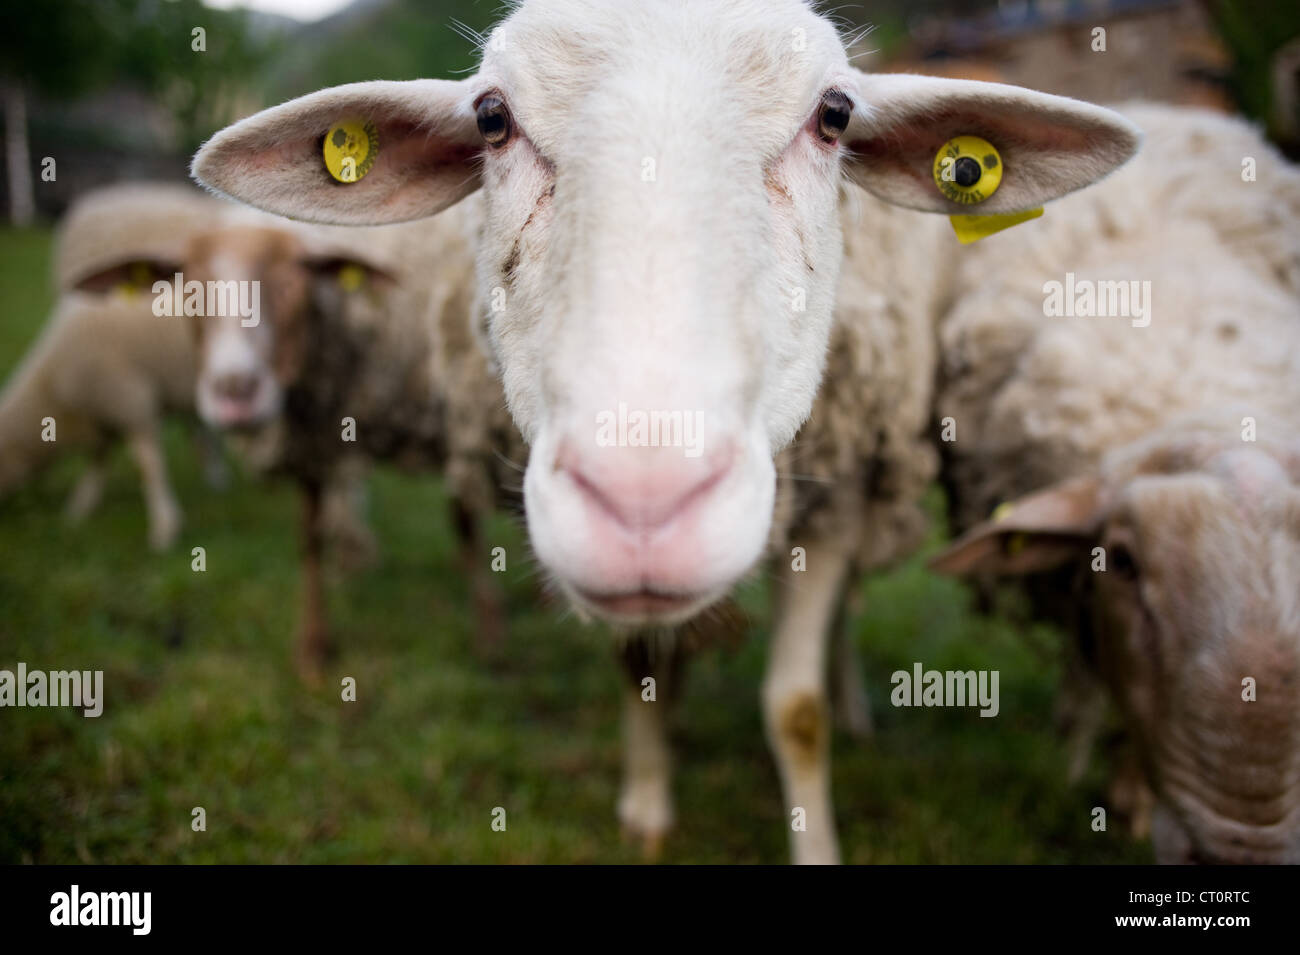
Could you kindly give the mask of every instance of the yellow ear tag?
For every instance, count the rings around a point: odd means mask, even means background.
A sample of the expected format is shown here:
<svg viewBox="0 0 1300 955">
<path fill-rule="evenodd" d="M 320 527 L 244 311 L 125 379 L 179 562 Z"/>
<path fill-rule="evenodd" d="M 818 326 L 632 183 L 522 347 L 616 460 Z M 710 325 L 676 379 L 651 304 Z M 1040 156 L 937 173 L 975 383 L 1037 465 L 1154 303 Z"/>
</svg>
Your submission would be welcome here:
<svg viewBox="0 0 1300 955">
<path fill-rule="evenodd" d="M 110 291 L 110 294 L 129 299 L 149 286 L 153 272 L 148 262 L 134 262 L 126 266 L 127 272 L 126 276 L 115 284 Z"/>
<path fill-rule="evenodd" d="M 133 294 L 141 291 L 150 286 L 153 273 L 151 266 L 146 262 L 136 262 L 131 265 L 129 271 L 129 277 L 126 284 L 128 293 Z"/>
<path fill-rule="evenodd" d="M 994 509 L 990 516 L 990 520 L 995 523 L 1003 521 L 1010 517 L 1014 509 L 1014 505 L 1010 502 L 1003 502 Z"/>
<path fill-rule="evenodd" d="M 365 271 L 361 266 L 354 264 L 347 264 L 340 269 L 337 275 L 337 281 L 341 289 L 347 292 L 354 292 L 359 290 L 363 287 L 365 280 Z"/>
<path fill-rule="evenodd" d="M 1000 185 L 1003 172 L 1003 163 L 997 150 L 986 140 L 978 136 L 964 135 L 951 139 L 940 148 L 935 157 L 932 173 L 936 186 L 951 201 L 964 205 L 976 205 L 990 198 Z M 1016 213 L 980 215 L 953 215 L 949 217 L 958 240 L 964 245 L 1044 214 L 1041 208 Z"/>
<path fill-rule="evenodd" d="M 373 123 L 357 119 L 342 121 L 331 127 L 324 138 L 323 154 L 326 167 L 333 178 L 342 183 L 355 183 L 367 174 L 376 159 L 379 147 L 377 131 Z"/>
</svg>

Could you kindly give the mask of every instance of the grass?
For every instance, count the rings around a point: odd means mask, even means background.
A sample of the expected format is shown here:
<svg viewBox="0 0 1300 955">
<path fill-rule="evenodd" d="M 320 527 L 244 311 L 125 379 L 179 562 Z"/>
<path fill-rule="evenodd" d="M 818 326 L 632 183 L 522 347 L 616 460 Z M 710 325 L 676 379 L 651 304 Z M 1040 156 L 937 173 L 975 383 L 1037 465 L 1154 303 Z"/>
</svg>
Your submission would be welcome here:
<svg viewBox="0 0 1300 955">
<path fill-rule="evenodd" d="M 0 667 L 103 669 L 107 703 L 98 720 L 64 709 L 0 708 L 0 862 L 200 863 L 269 862 L 636 862 L 638 854 L 620 841 L 613 810 L 620 768 L 619 675 L 605 632 L 581 627 L 535 597 L 521 532 L 503 518 L 489 543 L 507 547 L 511 627 L 506 652 L 490 663 L 476 653 L 467 589 L 457 571 L 443 491 L 436 480 L 381 469 L 371 482 L 373 517 L 385 554 L 379 568 L 334 580 L 329 597 L 341 650 L 326 689 L 308 691 L 294 678 L 288 653 L 297 597 L 295 499 L 287 487 L 239 478 L 222 494 L 205 487 L 184 428 L 173 427 L 166 437 L 174 481 L 187 513 L 181 544 L 163 556 L 149 552 L 136 475 L 119 451 L 102 508 L 79 528 L 65 526 L 60 511 L 81 464 L 72 454 L 0 505 Z M 862 863 L 1145 862 L 1151 852 L 1114 825 L 1104 834 L 1091 831 L 1091 807 L 1105 803 L 1098 770 L 1077 787 L 1067 786 L 1064 747 L 1050 726 L 1057 671 L 1049 649 L 1056 634 L 976 616 L 962 587 L 924 572 L 919 560 L 862 583 L 866 611 L 853 621 L 878 724 L 875 739 L 834 741 L 834 791 L 845 859 Z M 757 695 L 767 635 L 767 596 L 761 582 L 744 593 L 756 627 L 741 649 L 707 651 L 693 661 L 678 718 L 676 779 L 679 825 L 664 853 L 664 862 L 783 862 L 788 821 L 763 735 Z M 0 232 L 0 376 L 7 376 L 37 333 L 49 306 L 47 231 Z M 895 709 L 889 705 L 890 674 L 919 660 L 929 668 L 999 669 L 1002 713 L 988 720 L 969 709 Z M 345 675 L 357 679 L 357 703 L 343 703 L 337 686 Z M 206 548 L 207 572 L 192 572 L 190 548 Z M 191 831 L 191 810 L 205 808 L 207 831 Z M 507 831 L 491 830 L 492 810 L 507 809 Z"/>
</svg>

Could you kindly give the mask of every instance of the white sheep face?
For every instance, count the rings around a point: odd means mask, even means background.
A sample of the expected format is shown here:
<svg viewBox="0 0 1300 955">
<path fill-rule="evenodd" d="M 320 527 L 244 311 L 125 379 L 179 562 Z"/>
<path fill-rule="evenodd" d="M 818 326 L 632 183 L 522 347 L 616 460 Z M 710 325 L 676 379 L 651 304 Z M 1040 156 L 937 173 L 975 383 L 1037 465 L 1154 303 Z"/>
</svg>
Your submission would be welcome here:
<svg viewBox="0 0 1300 955">
<path fill-rule="evenodd" d="M 813 406 L 827 342 L 842 247 L 836 208 L 842 172 L 884 200 L 930 212 L 970 212 L 942 195 L 930 177 L 936 151 L 952 136 L 974 133 L 999 144 L 1006 174 L 981 213 L 1017 212 L 1088 184 L 1132 156 L 1139 135 L 1124 119 L 1098 107 L 999 85 L 906 76 L 868 76 L 850 67 L 834 27 L 800 0 L 683 0 L 630 4 L 575 0 L 524 0 L 490 36 L 478 74 L 459 81 L 370 82 L 324 90 L 251 117 L 212 138 L 195 159 L 194 174 L 212 188 L 281 215 L 342 224 L 376 224 L 428 217 L 482 187 L 485 212 L 477 267 L 490 339 L 515 419 L 532 446 L 524 493 L 530 536 L 540 561 L 579 607 L 623 623 L 676 623 L 722 595 L 761 556 L 771 521 L 775 451 L 790 440 Z M 333 181 L 321 162 L 322 142 L 333 125 L 350 117 L 373 123 L 379 150 L 365 177 L 346 185 Z"/>
<path fill-rule="evenodd" d="M 506 125 L 504 140 L 484 153 L 485 227 L 479 254 L 479 277 L 493 343 L 514 417 L 534 448 L 525 491 L 534 548 L 575 598 L 618 613 L 658 604 L 688 614 L 726 589 L 757 557 L 764 543 L 774 490 L 773 452 L 789 441 L 806 416 L 816 392 L 829 328 L 841 246 L 838 217 L 839 146 L 819 132 L 818 115 L 852 78 L 836 31 L 800 3 L 624 7 L 595 3 L 521 8 L 491 34 L 477 81 L 476 106 Z M 637 413 L 668 412 L 682 427 L 635 434 Z M 632 447 L 641 438 L 681 446 Z M 632 424 L 618 435 L 620 408 Z M 615 445 L 601 428 L 613 418 Z M 630 48 L 618 40 L 628 34 L 642 39 Z M 624 55 L 601 55 L 617 45 Z"/>
</svg>

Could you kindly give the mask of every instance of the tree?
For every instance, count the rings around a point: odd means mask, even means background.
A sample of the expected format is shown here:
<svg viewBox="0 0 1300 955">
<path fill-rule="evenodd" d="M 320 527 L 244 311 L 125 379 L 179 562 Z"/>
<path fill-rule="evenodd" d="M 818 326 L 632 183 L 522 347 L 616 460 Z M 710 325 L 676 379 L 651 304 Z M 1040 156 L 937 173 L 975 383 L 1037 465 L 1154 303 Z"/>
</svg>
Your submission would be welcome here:
<svg viewBox="0 0 1300 955">
<path fill-rule="evenodd" d="M 72 95 L 103 77 L 113 56 L 104 46 L 99 28 L 103 13 L 116 4 L 98 4 L 91 0 L 55 0 L 49 3 L 13 4 L 10 17 L 0 31 L 0 80 L 4 87 L 6 166 L 11 222 L 22 226 L 33 220 L 35 208 L 27 124 L 27 105 L 30 92 L 35 90 L 51 95 Z"/>
<path fill-rule="evenodd" d="M 33 93 L 45 98 L 70 98 L 117 82 L 143 90 L 171 110 L 180 132 L 179 148 L 188 150 L 240 112 L 240 93 L 251 87 L 271 47 L 251 39 L 243 12 L 208 9 L 198 0 L 43 0 L 39 3 L 10 4 L 16 14 L 0 31 L 0 81 L 4 89 L 6 164 L 11 223 L 30 223 L 34 213 L 32 168 L 28 138 L 28 106 Z M 203 49 L 195 49 L 194 28 L 204 30 Z"/>
</svg>

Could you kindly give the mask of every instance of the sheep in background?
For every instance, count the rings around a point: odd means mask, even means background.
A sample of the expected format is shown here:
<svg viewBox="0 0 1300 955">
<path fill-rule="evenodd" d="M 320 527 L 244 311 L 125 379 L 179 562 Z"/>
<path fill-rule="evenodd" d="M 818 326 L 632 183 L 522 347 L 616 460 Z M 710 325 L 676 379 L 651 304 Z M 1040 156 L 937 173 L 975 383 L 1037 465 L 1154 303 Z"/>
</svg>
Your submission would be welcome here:
<svg viewBox="0 0 1300 955">
<path fill-rule="evenodd" d="M 141 473 L 149 524 L 149 542 L 156 550 L 170 547 L 179 531 L 182 514 L 169 482 L 158 430 L 166 413 L 193 411 L 194 346 L 185 323 L 153 315 L 151 283 L 170 274 L 180 262 L 189 233 L 221 205 L 189 187 L 135 184 L 96 191 L 75 205 L 59 228 L 53 265 L 60 297 L 46 326 L 0 395 L 0 493 L 15 488 L 69 446 L 89 449 L 92 462 L 68 500 L 67 514 L 72 521 L 84 518 L 97 504 L 104 482 L 103 462 L 115 438 L 124 439 Z M 210 480 L 218 477 L 219 452 L 210 444 L 203 446 Z M 46 418 L 53 419 L 53 440 L 46 440 Z"/>
<path fill-rule="evenodd" d="M 967 533 L 933 562 L 937 570 L 974 576 L 1027 575 L 1034 608 L 1066 625 L 1074 664 L 1109 688 L 1135 745 L 1143 780 L 1156 799 L 1151 829 L 1159 861 L 1300 862 L 1300 547 L 1300 175 L 1243 122 L 1171 108 L 1141 107 L 1126 111 L 1146 132 L 1148 146 L 1134 163 L 1094 190 L 1062 201 L 1034 229 L 1014 230 L 979 249 L 963 267 L 962 294 L 940 328 L 941 376 L 936 414 L 956 427 L 956 439 L 943 447 L 954 520 Z M 1062 283 L 1149 282 L 1142 310 L 1116 316 L 1047 317 L 1044 302 Z M 1076 771 L 1091 728 L 1081 725 Z M 1245 156 L 1256 164 L 1254 181 L 1242 177 Z"/>
<path fill-rule="evenodd" d="M 483 186 L 484 220 L 478 255 L 478 287 L 484 300 L 501 299 L 488 318 L 488 337 L 514 418 L 532 451 L 524 482 L 529 539 L 555 584 L 579 611 L 631 628 L 684 624 L 724 597 L 767 551 L 776 488 L 775 455 L 793 439 L 814 407 L 832 328 L 832 307 L 842 254 L 838 204 L 842 173 L 887 202 L 931 212 L 968 212 L 936 189 L 930 175 L 937 148 L 957 134 L 982 133 L 1000 142 L 1007 167 L 1019 169 L 981 211 L 1018 212 L 1089 184 L 1129 158 L 1138 142 L 1130 124 L 1100 107 L 990 84 L 865 74 L 851 68 L 832 24 L 800 1 L 642 5 L 632 11 L 586 0 L 524 1 L 493 32 L 478 73 L 459 82 L 363 83 L 319 92 L 253 116 L 215 136 L 195 157 L 194 174 L 212 189 L 280 214 L 341 224 L 383 224 L 434 215 Z M 779 625 L 763 705 L 789 805 L 806 807 L 808 830 L 791 834 L 798 862 L 838 861 L 830 803 L 825 694 L 825 626 Z M 598 429 L 619 409 L 697 416 L 708 445 L 688 456 L 683 433 L 665 442 L 601 441 Z M 321 162 L 321 140 L 338 122 L 359 117 L 374 125 L 377 152 L 354 182 L 336 183 Z M 827 553 L 815 590 L 835 591 L 846 545 L 837 526 L 830 541 L 807 541 L 808 554 Z"/>
<path fill-rule="evenodd" d="M 289 475 L 303 492 L 303 604 L 295 646 L 296 665 L 308 682 L 319 682 L 328 644 L 322 573 L 327 487 L 374 459 L 446 474 L 454 508 L 453 520 L 480 624 L 480 644 L 489 650 L 502 639 L 501 600 L 480 535 L 482 521 L 517 484 L 522 450 L 499 387 L 471 333 L 472 259 L 468 227 L 453 217 L 436 222 L 362 230 L 310 227 L 246 211 L 193 236 L 185 263 L 185 279 L 206 282 L 217 276 L 236 276 L 261 283 L 261 315 L 256 325 L 245 325 L 237 315 L 194 318 L 201 346 L 196 398 L 200 413 L 215 427 L 246 433 L 264 468 Z"/>
</svg>

